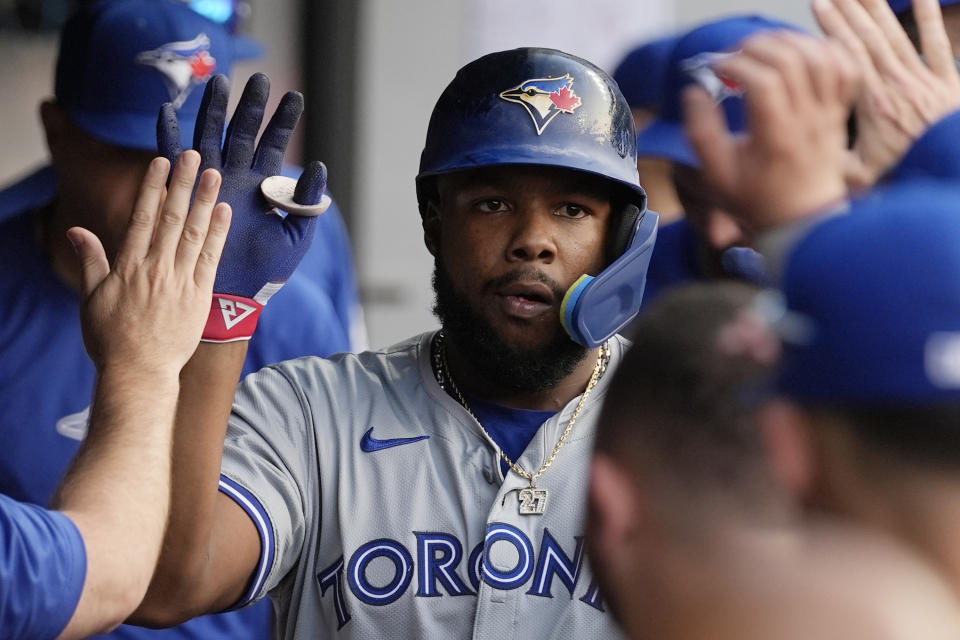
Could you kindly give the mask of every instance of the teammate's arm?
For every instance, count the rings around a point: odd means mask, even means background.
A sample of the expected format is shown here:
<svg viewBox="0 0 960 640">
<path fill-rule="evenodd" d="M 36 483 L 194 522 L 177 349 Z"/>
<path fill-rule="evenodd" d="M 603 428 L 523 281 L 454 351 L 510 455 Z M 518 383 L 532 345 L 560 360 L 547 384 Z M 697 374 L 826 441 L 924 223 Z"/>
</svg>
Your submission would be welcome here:
<svg viewBox="0 0 960 640">
<path fill-rule="evenodd" d="M 285 94 L 257 144 L 256 140 L 269 92 L 269 79 L 257 73 L 248 81 L 227 131 L 225 143 L 221 144 L 228 97 L 228 80 L 218 75 L 208 83 L 198 117 L 194 142 L 204 165 L 222 169 L 224 182 L 220 197 L 234 207 L 233 223 L 214 286 L 214 305 L 202 343 L 182 372 L 174 442 L 171 512 L 162 553 L 146 598 L 129 621 L 150 626 L 171 626 L 200 614 L 222 610 L 238 603 L 245 593 L 261 556 L 260 533 L 244 510 L 218 490 L 225 433 L 248 344 L 256 323 L 233 322 L 248 310 L 254 319 L 269 297 L 287 280 L 309 246 L 317 218 L 290 214 L 284 220 L 273 213 L 259 190 L 264 177 L 280 174 L 285 149 L 303 108 L 301 95 L 293 92 Z M 320 203 L 327 174 L 321 163 L 310 163 L 296 185 L 295 203 Z M 161 152 L 171 158 L 179 152 L 179 135 L 172 109 L 165 107 L 161 112 L 158 135 Z"/>
<path fill-rule="evenodd" d="M 81 262 L 83 291 L 82 316 L 85 344 L 98 372 L 87 437 L 58 492 L 53 505 L 74 522 L 82 537 L 86 553 L 86 575 L 79 601 L 61 637 L 82 637 L 114 628 L 136 607 L 146 590 L 159 552 L 169 505 L 171 444 L 180 370 L 195 349 L 207 314 L 216 268 L 230 222 L 230 207 L 215 204 L 221 179 L 215 170 L 203 173 L 192 209 L 190 203 L 200 157 L 191 151 L 179 161 L 167 195 L 163 196 L 169 165 L 164 158 L 155 159 L 148 169 L 122 246 L 111 269 L 99 238 L 83 228 L 72 228 L 68 233 Z"/>
</svg>

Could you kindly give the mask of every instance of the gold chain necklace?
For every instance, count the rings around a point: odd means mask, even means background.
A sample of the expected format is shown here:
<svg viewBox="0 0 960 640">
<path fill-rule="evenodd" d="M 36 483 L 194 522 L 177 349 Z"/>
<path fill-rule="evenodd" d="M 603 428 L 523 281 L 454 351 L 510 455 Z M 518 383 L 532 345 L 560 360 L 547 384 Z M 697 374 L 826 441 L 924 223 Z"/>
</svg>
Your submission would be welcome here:
<svg viewBox="0 0 960 640">
<path fill-rule="evenodd" d="M 519 514 L 524 515 L 541 515 L 545 512 L 548 493 L 546 489 L 538 488 L 536 482 L 554 462 L 585 405 L 586 401 L 605 369 L 609 356 L 605 343 L 600 348 L 595 366 L 586 388 L 566 427 L 556 444 L 551 455 L 533 475 L 511 459 L 501 448 L 500 455 L 513 471 L 530 483 L 528 487 L 519 491 Z M 452 377 L 448 366 L 443 332 L 439 332 L 436 337 L 436 352 L 440 377 L 444 378 L 438 381 L 443 387 L 443 379 L 448 381 L 459 402 L 489 439 L 496 442 L 472 410 Z"/>
</svg>

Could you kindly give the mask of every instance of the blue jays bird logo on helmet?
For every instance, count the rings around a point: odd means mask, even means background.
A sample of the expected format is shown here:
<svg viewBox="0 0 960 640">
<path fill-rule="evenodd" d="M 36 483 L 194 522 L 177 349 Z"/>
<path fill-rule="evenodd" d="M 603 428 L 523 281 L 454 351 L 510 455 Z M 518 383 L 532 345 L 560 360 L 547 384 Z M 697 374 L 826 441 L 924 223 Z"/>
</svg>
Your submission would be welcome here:
<svg viewBox="0 0 960 640">
<path fill-rule="evenodd" d="M 548 78 L 530 79 L 511 89 L 504 91 L 499 94 L 502 99 L 519 104 L 524 107 L 533 120 L 539 136 L 546 128 L 560 113 L 570 114 L 581 105 L 581 98 L 574 93 L 572 87 L 574 79 L 569 73 L 556 78 Z"/>
<path fill-rule="evenodd" d="M 202 33 L 192 40 L 167 43 L 155 49 L 139 53 L 136 58 L 137 63 L 156 68 L 160 72 L 169 91 L 172 103 L 175 109 L 179 109 L 187 99 L 194 87 L 206 81 L 216 69 L 216 59 L 210 55 L 210 39 L 206 34 Z"/>
<path fill-rule="evenodd" d="M 730 97 L 737 97 L 742 95 L 742 88 L 738 82 L 717 72 L 715 65 L 717 61 L 736 54 L 736 52 L 719 53 L 707 52 L 684 60 L 680 63 L 683 71 L 690 75 L 696 83 L 706 89 L 718 104 Z"/>
</svg>

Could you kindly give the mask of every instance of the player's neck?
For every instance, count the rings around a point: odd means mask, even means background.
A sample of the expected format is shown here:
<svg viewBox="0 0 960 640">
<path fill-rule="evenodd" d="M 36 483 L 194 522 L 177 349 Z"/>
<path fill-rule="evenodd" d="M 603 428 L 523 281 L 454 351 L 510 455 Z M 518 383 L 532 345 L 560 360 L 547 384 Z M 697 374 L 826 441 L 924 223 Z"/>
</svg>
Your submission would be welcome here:
<svg viewBox="0 0 960 640">
<path fill-rule="evenodd" d="M 625 625 L 631 636 L 640 638 L 723 640 L 752 636 L 740 623 L 747 620 L 760 625 L 755 609 L 777 604 L 779 598 L 771 586 L 781 587 L 788 584 L 789 571 L 796 569 L 790 560 L 796 553 L 802 539 L 787 527 L 763 530 L 740 526 L 708 525 L 704 528 L 714 533 L 711 537 L 698 533 L 688 538 L 671 539 L 666 535 L 657 542 L 658 553 L 648 558 L 649 565 L 636 573 L 636 581 L 628 593 L 639 594 L 632 601 L 649 603 L 652 608 L 632 607 L 624 611 Z"/>
<path fill-rule="evenodd" d="M 583 393 L 595 368 L 599 350 L 595 349 L 588 351 L 585 358 L 566 376 L 550 389 L 537 392 L 521 391 L 505 385 L 499 380 L 483 375 L 475 368 L 450 339 L 446 339 L 445 343 L 447 366 L 459 389 L 469 395 L 480 398 L 488 402 L 508 407 L 535 410 L 559 411 L 572 399 Z"/>
<path fill-rule="evenodd" d="M 960 545 L 957 541 L 956 531 L 960 528 L 960 474 L 936 470 L 925 473 L 917 472 L 915 478 L 901 476 L 903 486 L 902 493 L 895 495 L 893 505 L 887 512 L 890 516 L 885 524 L 892 533 L 908 540 L 934 563 L 949 583 L 954 593 L 960 596 Z"/>
</svg>

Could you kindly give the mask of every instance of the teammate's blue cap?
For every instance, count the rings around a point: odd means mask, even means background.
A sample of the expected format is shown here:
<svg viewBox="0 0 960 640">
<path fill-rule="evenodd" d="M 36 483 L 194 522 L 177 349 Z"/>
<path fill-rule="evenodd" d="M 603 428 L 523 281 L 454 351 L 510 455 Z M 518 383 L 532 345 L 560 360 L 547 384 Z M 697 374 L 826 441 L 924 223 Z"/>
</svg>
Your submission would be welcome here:
<svg viewBox="0 0 960 640">
<path fill-rule="evenodd" d="M 813 229 L 793 251 L 785 271 L 784 290 L 788 311 L 808 328 L 799 340 L 786 340 L 779 386 L 783 393 L 803 403 L 845 406 L 915 405 L 960 402 L 960 221 L 960 197 L 952 183 L 917 180 L 896 184 L 876 192 L 854 205 L 850 213 L 825 222 Z"/>
<path fill-rule="evenodd" d="M 899 14 L 907 11 L 912 8 L 912 0 L 888 0 L 890 6 L 894 13 Z M 960 3 L 960 0 L 940 0 L 940 6 L 947 6 Z"/>
<path fill-rule="evenodd" d="M 682 92 L 688 85 L 697 82 L 706 88 L 722 104 L 731 130 L 737 132 L 745 129 L 746 119 L 744 104 L 735 85 L 717 75 L 711 64 L 715 57 L 731 51 L 744 39 L 762 31 L 776 29 L 799 29 L 793 25 L 757 15 L 745 15 L 726 18 L 699 26 L 681 36 L 671 51 L 663 85 L 663 105 L 659 117 L 638 134 L 638 155 L 661 157 L 689 166 L 698 167 L 700 162 L 687 139 L 683 126 Z"/>
<path fill-rule="evenodd" d="M 678 35 L 672 35 L 647 42 L 630 51 L 617 66 L 612 75 L 631 108 L 659 110 L 664 99 L 664 88 L 666 71 L 671 52 L 678 39 Z"/>
<path fill-rule="evenodd" d="M 76 124 L 89 135 L 115 146 L 156 150 L 156 126 L 159 109 L 164 102 L 172 102 L 177 108 L 185 148 L 191 148 L 194 125 L 206 80 L 216 73 L 229 73 L 232 64 L 234 42 L 225 27 L 198 14 L 178 0 L 103 0 L 85 5 L 69 19 L 62 30 L 55 82 L 55 97 Z"/>
</svg>

